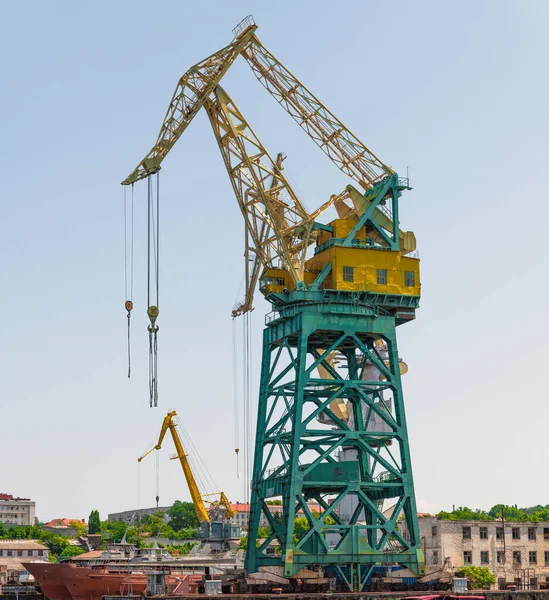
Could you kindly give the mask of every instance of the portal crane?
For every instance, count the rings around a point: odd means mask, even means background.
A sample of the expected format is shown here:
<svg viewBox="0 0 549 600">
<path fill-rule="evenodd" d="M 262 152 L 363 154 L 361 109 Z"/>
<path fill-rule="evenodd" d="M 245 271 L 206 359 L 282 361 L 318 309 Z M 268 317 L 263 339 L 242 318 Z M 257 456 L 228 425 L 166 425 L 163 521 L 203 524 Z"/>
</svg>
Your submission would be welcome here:
<svg viewBox="0 0 549 600">
<path fill-rule="evenodd" d="M 155 450 L 160 450 L 165 436 L 169 428 L 175 446 L 176 454 L 171 459 L 179 459 L 187 484 L 199 523 L 210 522 L 210 515 L 205 506 L 205 502 L 209 502 L 214 510 L 220 507 L 224 508 L 226 517 L 229 518 L 235 515 L 235 511 L 233 510 L 227 496 L 222 492 L 217 492 L 214 494 L 202 494 L 197 484 L 182 444 L 181 439 L 177 430 L 177 425 L 174 419 L 177 415 L 176 411 L 172 411 L 167 414 L 163 421 L 158 441 L 156 445 L 138 458 L 138 463 Z M 219 494 L 219 500 L 212 502 L 205 500 L 206 496 Z"/>
<path fill-rule="evenodd" d="M 207 112 L 245 223 L 247 257 L 253 255 L 253 265 L 248 274 L 245 300 L 233 312 L 233 317 L 250 310 L 256 284 L 274 309 L 264 331 L 258 416 L 251 493 L 249 536 L 245 565 L 250 573 L 266 568 L 292 578 L 319 568 L 331 570 L 348 589 L 360 592 L 368 584 L 375 567 L 398 564 L 421 576 L 424 564 L 419 533 L 395 327 L 414 319 L 420 296 L 419 259 L 410 255 L 416 248 L 414 233 L 399 229 L 399 197 L 410 184 L 380 160 L 258 41 L 255 23 L 249 17 L 236 27 L 232 43 L 191 68 L 180 80 L 154 147 L 122 183 L 127 186 L 156 172 L 174 144 L 201 108 Z M 308 212 L 237 106 L 219 83 L 237 56 L 242 55 L 260 82 L 351 182 L 340 193 L 326 195 L 317 209 Z M 267 503 L 273 498 L 282 498 L 282 519 L 274 519 Z M 303 535 L 296 535 L 294 525 L 297 514 L 306 518 L 309 530 Z M 256 546 L 259 526 L 266 519 L 272 534 Z M 325 224 L 319 219 L 332 206 L 340 217 Z M 403 515 L 407 538 L 396 523 Z M 314 516 L 309 503 L 315 502 L 321 514 Z M 273 542 L 281 548 L 279 553 L 268 552 Z M 383 502 L 390 501 L 393 509 L 383 512 Z"/>
</svg>

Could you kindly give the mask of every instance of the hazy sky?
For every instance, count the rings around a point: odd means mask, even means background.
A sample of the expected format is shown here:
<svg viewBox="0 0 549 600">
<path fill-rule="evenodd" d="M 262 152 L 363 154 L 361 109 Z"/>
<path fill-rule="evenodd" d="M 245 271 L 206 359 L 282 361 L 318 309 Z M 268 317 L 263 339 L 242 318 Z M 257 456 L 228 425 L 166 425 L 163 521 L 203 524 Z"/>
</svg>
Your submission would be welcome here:
<svg viewBox="0 0 549 600">
<path fill-rule="evenodd" d="M 252 12 L 262 42 L 343 120 L 381 159 L 403 174 L 409 165 L 413 189 L 401 201 L 401 226 L 415 231 L 422 261 L 422 303 L 415 322 L 400 328 L 400 353 L 411 369 L 403 380 L 419 510 L 433 511 L 458 505 L 488 507 L 499 502 L 527 505 L 549 502 L 549 481 L 546 474 L 548 401 L 547 232 L 548 93 L 547 76 L 549 4 L 543 0 L 228 2 L 1 2 L 3 63 L 0 100 L 2 231 L 2 395 L 0 442 L 0 491 L 34 498 L 39 518 L 87 518 L 92 508 L 107 512 L 153 505 L 155 493 L 155 458 L 137 467 L 136 459 L 152 442 L 167 408 L 176 408 L 216 482 L 234 500 L 243 500 L 243 480 L 235 478 L 231 311 L 242 279 L 242 220 L 206 116 L 199 114 L 166 160 L 161 175 L 162 197 L 161 284 L 159 348 L 159 409 L 148 408 L 145 273 L 145 185 L 136 186 L 136 241 L 132 380 L 126 378 L 123 246 L 123 190 L 119 184 L 153 144 L 178 78 L 196 62 L 230 42 L 236 23 Z M 222 82 L 272 154 L 285 151 L 287 174 L 308 207 L 313 209 L 348 182 L 261 87 L 241 58 Z M 171 440 L 161 454 L 160 503 L 189 498 L 178 464 L 169 461 Z M 252 319 L 255 381 L 259 370 L 260 337 L 267 303 L 258 297 Z"/>
</svg>

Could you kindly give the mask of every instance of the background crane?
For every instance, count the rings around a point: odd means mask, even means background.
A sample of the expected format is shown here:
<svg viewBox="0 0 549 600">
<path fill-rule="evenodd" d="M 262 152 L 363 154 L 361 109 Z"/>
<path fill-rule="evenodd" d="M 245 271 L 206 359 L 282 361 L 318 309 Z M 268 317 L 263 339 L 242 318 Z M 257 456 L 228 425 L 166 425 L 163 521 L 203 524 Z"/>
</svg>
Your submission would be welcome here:
<svg viewBox="0 0 549 600">
<path fill-rule="evenodd" d="M 231 507 L 229 500 L 223 492 L 217 492 L 214 494 L 204 494 L 200 490 L 190 465 L 180 437 L 177 428 L 177 424 L 175 421 L 177 414 L 175 410 L 167 414 L 163 421 L 157 444 L 138 458 L 138 463 L 155 450 L 160 450 L 165 436 L 168 430 L 170 431 L 176 451 L 175 455 L 170 458 L 175 459 L 179 459 L 191 497 L 199 523 L 211 522 L 210 512 L 215 512 L 217 518 L 219 518 L 219 509 L 223 508 L 225 518 L 230 518 L 235 515 L 235 511 Z M 219 495 L 219 500 L 213 501 L 206 500 L 206 497 L 211 495 Z M 209 510 L 204 506 L 206 501 L 212 506 Z"/>
<path fill-rule="evenodd" d="M 249 275 L 245 299 L 233 314 L 249 312 L 256 283 L 274 308 L 264 331 L 259 401 L 246 566 L 250 573 L 266 567 L 288 577 L 306 577 L 312 567 L 335 575 L 346 588 L 359 592 L 367 585 L 376 566 L 399 564 L 417 575 L 423 573 L 423 558 L 419 535 L 395 327 L 414 319 L 420 296 L 419 259 L 408 255 L 415 250 L 415 236 L 399 228 L 399 199 L 409 182 L 383 163 L 262 45 L 255 33 L 257 27 L 249 17 L 236 27 L 234 42 L 190 69 L 180 80 L 155 146 L 124 181 L 127 185 L 158 171 L 166 155 L 202 106 L 206 110 L 227 169 L 245 224 L 248 249 L 256 259 Z M 352 180 L 342 192 L 327 194 L 317 210 L 307 211 L 230 96 L 219 85 L 224 74 L 240 53 L 263 85 L 340 170 Z M 282 520 L 275 519 L 267 505 L 271 498 L 282 498 Z M 256 547 L 259 525 L 266 518 L 272 533 Z M 294 530 L 297 515 L 305 516 L 309 527 L 303 536 Z M 339 218 L 323 224 L 319 218 L 333 205 Z M 409 537 L 402 536 L 396 521 L 403 515 Z M 273 541 L 281 548 L 277 555 L 267 552 Z M 319 508 L 315 515 L 310 507 L 311 501 Z"/>
</svg>

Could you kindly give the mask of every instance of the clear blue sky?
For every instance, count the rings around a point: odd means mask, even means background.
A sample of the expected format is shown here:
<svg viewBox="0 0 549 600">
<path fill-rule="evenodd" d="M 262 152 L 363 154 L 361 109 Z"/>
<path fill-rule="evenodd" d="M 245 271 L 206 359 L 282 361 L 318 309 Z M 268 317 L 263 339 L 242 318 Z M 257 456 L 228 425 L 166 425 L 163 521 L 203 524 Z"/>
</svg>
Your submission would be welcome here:
<svg viewBox="0 0 549 600">
<path fill-rule="evenodd" d="M 242 277 L 242 221 L 206 117 L 200 114 L 165 162 L 161 178 L 163 203 L 160 338 L 160 408 L 148 408 L 145 273 L 144 184 L 135 191 L 138 203 L 133 378 L 126 380 L 122 191 L 119 184 L 153 144 L 178 78 L 194 63 L 231 41 L 233 26 L 250 12 L 255 16 L 260 39 L 384 161 L 403 173 L 408 165 L 414 190 L 401 201 L 401 225 L 416 232 L 422 263 L 423 298 L 417 321 L 400 329 L 400 354 L 411 368 L 404 381 L 418 505 L 421 510 L 449 509 L 452 504 L 486 508 L 496 503 L 549 503 L 546 465 L 548 320 L 547 239 L 548 86 L 547 79 L 549 4 L 541 0 L 281 2 L 98 2 L 3 2 L 0 48 L 4 61 L 0 99 L 2 230 L 2 397 L 0 447 L 0 491 L 35 498 L 39 518 L 86 518 L 93 507 L 106 512 L 154 504 L 154 458 L 141 467 L 139 490 L 136 459 L 153 439 L 167 408 L 176 407 L 216 481 L 234 501 L 243 499 L 243 482 L 235 476 L 232 397 L 231 312 Z M 342 189 L 347 181 L 265 92 L 243 61 L 236 63 L 223 83 L 271 152 L 285 151 L 288 175 L 310 209 Z M 161 456 L 161 505 L 188 496 L 180 472 L 165 450 Z M 254 320 L 254 378 L 258 378 L 260 337 L 266 303 L 258 297 Z"/>
</svg>

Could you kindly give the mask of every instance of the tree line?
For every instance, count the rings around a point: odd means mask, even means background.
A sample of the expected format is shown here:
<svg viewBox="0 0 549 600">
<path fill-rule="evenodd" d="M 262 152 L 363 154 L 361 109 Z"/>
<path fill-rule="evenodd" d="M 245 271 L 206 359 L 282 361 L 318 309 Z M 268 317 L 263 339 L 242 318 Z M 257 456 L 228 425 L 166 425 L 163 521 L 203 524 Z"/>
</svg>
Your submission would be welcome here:
<svg viewBox="0 0 549 600">
<path fill-rule="evenodd" d="M 549 521 L 549 505 L 537 505 L 532 507 L 520 508 L 516 505 L 495 504 L 488 512 L 481 509 L 472 509 L 468 507 L 459 507 L 451 511 L 441 511 L 435 515 L 440 519 L 451 520 L 478 520 L 487 521 L 501 519 L 503 514 L 504 520 L 519 522 L 538 522 Z"/>
</svg>

